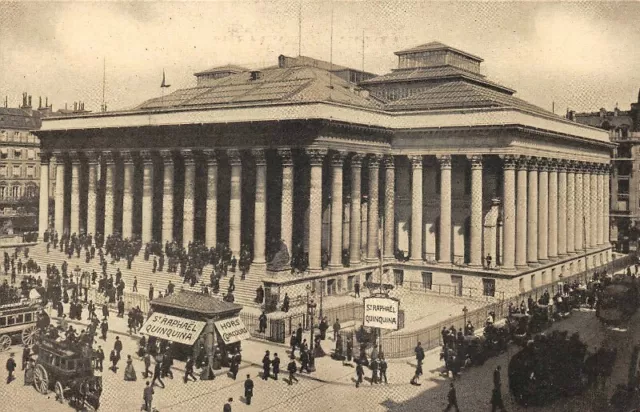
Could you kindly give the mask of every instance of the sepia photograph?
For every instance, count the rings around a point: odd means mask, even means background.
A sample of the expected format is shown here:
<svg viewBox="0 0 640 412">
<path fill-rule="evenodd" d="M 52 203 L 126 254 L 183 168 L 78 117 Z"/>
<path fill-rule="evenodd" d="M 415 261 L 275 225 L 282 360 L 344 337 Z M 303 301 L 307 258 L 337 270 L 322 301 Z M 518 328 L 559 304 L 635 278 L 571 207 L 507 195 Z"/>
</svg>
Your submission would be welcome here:
<svg viewBox="0 0 640 412">
<path fill-rule="evenodd" d="M 0 365 L 4 366 L 0 391 L 0 411 L 31 412 L 330 412 L 640 412 L 640 103 L 640 2 L 595 1 L 257 0 L 165 1 L 0 1 Z"/>
</svg>

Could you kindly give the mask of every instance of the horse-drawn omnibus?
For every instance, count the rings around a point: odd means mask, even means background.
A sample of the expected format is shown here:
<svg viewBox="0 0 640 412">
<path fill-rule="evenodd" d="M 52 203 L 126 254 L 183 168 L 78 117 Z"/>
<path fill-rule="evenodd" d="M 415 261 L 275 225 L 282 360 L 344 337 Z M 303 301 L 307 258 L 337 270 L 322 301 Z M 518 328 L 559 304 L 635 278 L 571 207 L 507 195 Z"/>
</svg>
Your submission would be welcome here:
<svg viewBox="0 0 640 412">
<path fill-rule="evenodd" d="M 27 300 L 14 303 L 10 303 L 0 306 L 0 352 L 5 351 L 11 346 L 16 338 L 20 335 L 21 341 L 24 345 L 31 346 L 34 342 L 34 338 L 37 333 L 36 323 L 39 306 L 38 302 L 31 300 Z"/>
</svg>

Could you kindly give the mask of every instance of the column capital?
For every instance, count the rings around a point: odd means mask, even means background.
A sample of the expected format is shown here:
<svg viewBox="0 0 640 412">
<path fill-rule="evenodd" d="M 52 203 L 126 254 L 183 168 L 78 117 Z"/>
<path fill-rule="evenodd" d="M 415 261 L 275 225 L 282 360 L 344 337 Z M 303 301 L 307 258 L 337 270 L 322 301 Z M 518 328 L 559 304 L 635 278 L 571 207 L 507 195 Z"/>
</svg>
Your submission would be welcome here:
<svg viewBox="0 0 640 412">
<path fill-rule="evenodd" d="M 123 160 L 124 164 L 133 164 L 133 161 L 132 152 L 128 151 L 121 151 L 120 154 Z"/>
<path fill-rule="evenodd" d="M 564 159 L 555 159 L 555 161 L 556 167 L 559 173 L 566 173 L 567 171 L 568 165 L 568 161 Z"/>
<path fill-rule="evenodd" d="M 254 159 L 256 165 L 258 165 L 262 166 L 266 165 L 266 158 L 265 149 L 261 148 L 251 149 L 251 153 Z"/>
<path fill-rule="evenodd" d="M 101 152 L 101 155 L 107 165 L 111 165 L 115 164 L 115 160 L 114 157 L 113 152 L 109 151 L 105 151 Z"/>
<path fill-rule="evenodd" d="M 173 152 L 170 150 L 160 150 L 159 152 L 163 162 L 165 165 L 170 164 L 172 164 L 174 159 L 173 158 Z"/>
<path fill-rule="evenodd" d="M 99 160 L 99 152 L 93 151 L 86 151 L 84 153 L 87 159 L 88 164 L 97 164 Z"/>
<path fill-rule="evenodd" d="M 202 149 L 202 154 L 207 165 L 209 166 L 213 165 L 217 165 L 218 161 L 217 152 L 213 149 L 204 149 L 203 151 Z"/>
<path fill-rule="evenodd" d="M 68 154 L 72 164 L 79 164 L 80 162 L 80 152 L 76 151 L 69 151 Z"/>
<path fill-rule="evenodd" d="M 185 165 L 190 163 L 190 165 L 195 164 L 195 158 L 193 150 L 189 149 L 185 149 L 180 151 L 180 153 L 184 161 Z"/>
<path fill-rule="evenodd" d="M 481 169 L 483 165 L 483 156 L 481 155 L 468 155 L 467 158 L 469 160 L 472 169 Z"/>
<path fill-rule="evenodd" d="M 147 165 L 152 164 L 153 160 L 153 155 L 151 151 L 149 150 L 143 150 L 139 152 L 139 154 L 143 162 L 143 164 Z"/>
<path fill-rule="evenodd" d="M 64 164 L 64 155 L 62 151 L 53 151 L 52 153 L 53 161 L 57 164 Z"/>
<path fill-rule="evenodd" d="M 53 157 L 51 152 L 45 151 L 41 151 L 40 154 L 40 161 L 41 165 L 45 165 L 49 164 L 50 159 Z"/>
<path fill-rule="evenodd" d="M 451 169 L 452 165 L 452 156 L 450 155 L 439 155 L 435 157 L 439 163 L 441 169 Z"/>
<path fill-rule="evenodd" d="M 289 166 L 289 167 L 293 166 L 293 154 L 291 148 L 287 147 L 283 147 L 281 148 L 277 148 L 277 153 L 281 160 L 282 166 Z"/>
<path fill-rule="evenodd" d="M 331 160 L 331 165 L 334 167 L 342 167 L 344 164 L 344 162 L 347 157 L 347 152 L 338 151 L 336 152 L 332 152 L 330 156 Z"/>
<path fill-rule="evenodd" d="M 383 158 L 383 162 L 385 169 L 391 169 L 395 168 L 395 157 L 392 155 L 385 155 Z"/>
<path fill-rule="evenodd" d="M 361 153 L 357 153 L 357 152 L 352 154 L 350 159 L 351 167 L 355 167 L 359 168 L 362 166 L 362 162 L 365 156 Z"/>
<path fill-rule="evenodd" d="M 423 166 L 423 156 L 421 155 L 409 155 L 408 157 L 412 165 L 413 170 L 414 169 L 421 169 Z"/>
<path fill-rule="evenodd" d="M 600 163 L 599 166 L 600 174 L 607 175 L 610 173 L 610 165 L 607 163 Z"/>
<path fill-rule="evenodd" d="M 541 172 L 548 172 L 550 167 L 549 163 L 549 159 L 545 158 L 539 158 L 538 161 L 538 170 Z"/>
<path fill-rule="evenodd" d="M 522 170 L 527 170 L 530 158 L 527 156 L 518 156 L 516 160 L 516 165 L 517 169 Z"/>
<path fill-rule="evenodd" d="M 368 167 L 371 168 L 379 168 L 380 163 L 383 159 L 383 155 L 377 154 L 369 154 L 368 156 L 367 154 Z"/>
<path fill-rule="evenodd" d="M 503 168 L 506 169 L 511 169 L 509 170 L 515 169 L 518 161 L 518 157 L 514 155 L 503 155 L 499 157 L 501 157 L 503 161 Z"/>
<path fill-rule="evenodd" d="M 540 158 L 534 157 L 529 157 L 527 163 L 527 169 L 530 171 L 538 170 L 540 163 Z"/>
<path fill-rule="evenodd" d="M 558 159 L 552 158 L 547 160 L 549 161 L 547 162 L 548 166 L 549 172 L 558 172 L 559 170 L 559 165 L 560 161 Z"/>
<path fill-rule="evenodd" d="M 327 149 L 319 148 L 306 148 L 305 151 L 306 154 L 309 158 L 311 166 L 315 166 L 322 165 L 324 159 L 328 152 Z"/>
<path fill-rule="evenodd" d="M 230 149 L 228 150 L 227 151 L 227 155 L 229 160 L 229 164 L 232 166 L 237 166 L 242 164 L 242 155 L 239 149 Z"/>
</svg>

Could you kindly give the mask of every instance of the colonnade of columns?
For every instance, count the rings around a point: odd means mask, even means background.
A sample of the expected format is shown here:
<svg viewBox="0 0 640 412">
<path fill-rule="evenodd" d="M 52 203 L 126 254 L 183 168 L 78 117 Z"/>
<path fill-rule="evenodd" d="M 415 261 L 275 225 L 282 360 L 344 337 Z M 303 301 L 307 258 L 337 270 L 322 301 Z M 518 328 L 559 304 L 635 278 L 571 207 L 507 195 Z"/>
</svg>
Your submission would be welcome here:
<svg viewBox="0 0 640 412">
<path fill-rule="evenodd" d="M 609 186 L 605 177 L 608 172 L 608 165 L 564 161 L 503 155 L 503 235 L 501 263 L 506 270 L 536 264 L 608 243 Z M 395 214 L 396 181 L 394 156 L 376 154 L 350 153 L 319 148 L 308 148 L 303 151 L 309 167 L 308 239 L 309 269 L 320 270 L 322 257 L 323 192 L 323 170 L 330 172 L 330 201 L 329 268 L 342 267 L 343 233 L 343 185 L 350 182 L 349 264 L 354 265 L 378 260 L 378 234 L 380 219 L 384 216 L 384 236 L 381 253 L 384 259 L 394 259 L 396 249 Z M 188 149 L 179 151 L 184 163 L 183 217 L 174 216 L 175 153 L 169 150 L 158 150 L 163 165 L 162 190 L 154 191 L 153 152 L 146 150 L 136 152 L 120 151 L 123 164 L 122 237 L 132 237 L 134 225 L 133 202 L 142 201 L 141 241 L 145 243 L 153 240 L 154 215 L 153 210 L 154 197 L 162 196 L 161 237 L 161 242 L 174 240 L 174 219 L 182 219 L 182 241 L 185 246 L 194 240 L 196 217 L 196 157 L 194 151 Z M 104 219 L 104 238 L 113 233 L 115 227 L 116 169 L 113 152 L 109 151 L 83 153 L 71 152 L 69 163 L 61 153 L 53 153 L 51 160 L 56 164 L 56 176 L 54 229 L 60 233 L 97 233 L 97 220 Z M 207 149 L 200 151 L 206 167 L 205 244 L 214 246 L 219 238 L 217 220 L 227 217 L 229 248 L 238 257 L 242 241 L 243 154 L 237 149 L 226 150 L 229 166 L 229 197 L 221 200 L 218 189 L 218 152 Z M 483 267 L 483 156 L 468 156 L 470 167 L 470 189 L 469 263 L 471 267 Z M 266 264 L 267 201 L 268 197 L 267 174 L 268 163 L 263 149 L 250 149 L 255 168 L 255 188 L 253 234 L 254 264 Z M 440 168 L 439 262 L 448 265 L 452 260 L 452 156 L 441 155 L 436 157 Z M 281 165 L 280 236 L 291 251 L 294 229 L 301 230 L 301 222 L 294 221 L 294 154 L 290 148 L 278 148 L 277 153 Z M 410 155 L 411 173 L 411 203 L 410 258 L 414 263 L 424 260 L 423 227 L 423 155 Z M 71 206 L 69 224 L 65 228 L 65 168 L 71 164 Z M 98 216 L 98 167 L 101 158 L 104 165 L 100 172 L 104 181 L 104 216 Z M 137 164 L 142 164 L 142 199 L 134 199 L 133 178 Z M 81 228 L 80 187 L 87 187 L 86 226 Z M 48 203 L 41 198 L 40 208 L 41 233 L 47 227 Z M 361 200 L 364 194 L 368 199 L 366 231 L 362 231 Z M 218 216 L 218 204 L 222 201 L 229 202 L 229 217 Z M 367 193 L 362 193 L 362 173 L 365 160 L 368 179 Z M 40 187 L 48 187 L 49 173 L 42 173 Z M 88 171 L 88 185 L 80 185 L 82 170 Z M 384 193 L 379 205 L 379 183 L 384 184 Z M 347 161 L 350 165 L 348 177 L 343 172 Z M 48 166 L 49 157 L 43 154 L 42 163 Z M 361 246 L 365 240 L 367 246 L 362 257 Z M 86 159 L 87 168 L 81 168 L 81 159 Z M 327 158 L 329 168 L 323 167 Z"/>
</svg>

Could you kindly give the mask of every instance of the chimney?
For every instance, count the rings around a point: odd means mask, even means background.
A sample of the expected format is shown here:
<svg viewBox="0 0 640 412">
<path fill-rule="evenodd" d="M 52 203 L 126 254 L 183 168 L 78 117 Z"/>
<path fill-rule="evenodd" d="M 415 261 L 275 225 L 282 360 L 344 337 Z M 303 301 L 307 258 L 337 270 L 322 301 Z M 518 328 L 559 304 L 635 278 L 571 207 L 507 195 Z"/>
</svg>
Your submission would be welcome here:
<svg viewBox="0 0 640 412">
<path fill-rule="evenodd" d="M 28 97 L 28 108 L 31 108 L 32 106 L 32 97 L 30 94 Z"/>
<path fill-rule="evenodd" d="M 42 99 L 40 95 L 39 97 L 39 104 L 38 109 L 42 109 Z"/>
<path fill-rule="evenodd" d="M 278 64 L 279 68 L 285 68 L 286 60 L 285 61 L 286 57 L 284 55 L 280 55 L 278 58 Z"/>
<path fill-rule="evenodd" d="M 48 104 L 48 97 L 46 97 L 45 100 L 45 107 L 49 107 Z"/>
<path fill-rule="evenodd" d="M 78 110 L 78 106 L 77 102 L 74 102 L 74 107 L 73 111 L 76 112 Z"/>
<path fill-rule="evenodd" d="M 65 103 L 65 111 L 68 110 L 68 105 L 69 104 Z"/>
<path fill-rule="evenodd" d="M 27 93 L 25 92 L 23 92 L 23 100 L 22 107 L 26 107 L 27 105 Z"/>
<path fill-rule="evenodd" d="M 569 120 L 574 121 L 575 123 L 576 119 L 576 112 L 574 110 L 570 110 L 569 113 Z"/>
</svg>

